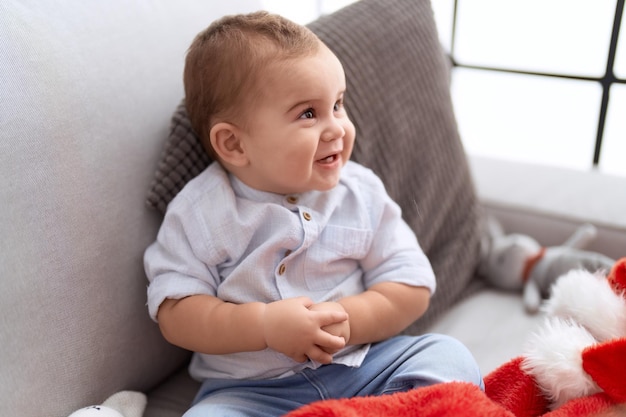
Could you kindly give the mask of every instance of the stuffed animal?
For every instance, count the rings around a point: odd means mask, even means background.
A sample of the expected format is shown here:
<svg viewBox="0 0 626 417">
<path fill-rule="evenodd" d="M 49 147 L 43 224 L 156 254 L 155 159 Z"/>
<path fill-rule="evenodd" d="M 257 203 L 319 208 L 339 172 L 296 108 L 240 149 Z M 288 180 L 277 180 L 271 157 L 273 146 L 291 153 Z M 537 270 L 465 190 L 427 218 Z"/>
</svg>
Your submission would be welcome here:
<svg viewBox="0 0 626 417">
<path fill-rule="evenodd" d="M 626 403 L 626 385 L 623 378 L 626 372 L 626 280 L 626 257 L 616 262 L 608 276 L 581 270 L 571 271 L 558 279 L 552 289 L 552 294 L 545 306 L 546 320 L 542 328 L 532 336 L 528 343 L 521 366 L 522 370 L 533 377 L 544 394 L 551 402 L 553 410 L 573 399 L 603 392 L 617 404 Z"/>
<path fill-rule="evenodd" d="M 582 224 L 569 239 L 560 246 L 548 247 L 542 247 L 536 240 L 529 236 L 520 234 L 505 234 L 503 229 L 494 217 L 488 216 L 486 220 L 486 229 L 481 246 L 481 257 L 478 269 L 478 274 L 491 284 L 502 289 L 516 291 L 523 291 L 523 300 L 526 311 L 532 314 L 537 312 L 543 300 L 548 296 L 549 289 L 557 278 L 571 270 L 581 268 L 589 271 L 610 270 L 615 261 L 608 257 L 598 253 L 582 250 L 597 234 L 596 228 L 590 224 Z"/>
<path fill-rule="evenodd" d="M 147 401 L 145 394 L 139 392 L 129 391 L 121 391 L 111 396 L 101 405 L 95 405 L 83 408 L 72 413 L 69 417 L 141 417 L 145 409 Z"/>
</svg>

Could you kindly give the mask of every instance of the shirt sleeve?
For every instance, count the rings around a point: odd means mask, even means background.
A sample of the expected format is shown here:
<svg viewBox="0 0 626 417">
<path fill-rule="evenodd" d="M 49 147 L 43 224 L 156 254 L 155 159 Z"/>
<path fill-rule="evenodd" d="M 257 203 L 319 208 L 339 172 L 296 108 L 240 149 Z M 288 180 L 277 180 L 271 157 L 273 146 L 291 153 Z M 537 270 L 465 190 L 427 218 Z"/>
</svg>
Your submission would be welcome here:
<svg viewBox="0 0 626 417">
<path fill-rule="evenodd" d="M 361 262 L 364 273 L 365 286 L 368 288 L 375 284 L 383 282 L 397 282 L 413 286 L 427 287 L 433 295 L 436 288 L 436 279 L 429 260 L 422 250 L 414 233 L 407 223 L 403 220 L 401 209 L 388 195 L 382 182 L 372 171 L 365 169 L 359 182 L 365 192 L 369 197 L 370 213 L 374 233 L 372 243 L 367 255 Z"/>
<path fill-rule="evenodd" d="M 167 211 L 155 242 L 146 249 L 144 256 L 144 267 L 149 281 L 148 292 L 148 309 L 151 318 L 156 321 L 159 307 L 166 298 L 178 299 L 197 294 L 216 295 L 219 278 L 216 263 L 207 264 L 200 259 L 210 259 L 207 235 L 202 236 L 204 228 L 200 219 L 190 203 L 180 198 L 173 201 Z"/>
</svg>

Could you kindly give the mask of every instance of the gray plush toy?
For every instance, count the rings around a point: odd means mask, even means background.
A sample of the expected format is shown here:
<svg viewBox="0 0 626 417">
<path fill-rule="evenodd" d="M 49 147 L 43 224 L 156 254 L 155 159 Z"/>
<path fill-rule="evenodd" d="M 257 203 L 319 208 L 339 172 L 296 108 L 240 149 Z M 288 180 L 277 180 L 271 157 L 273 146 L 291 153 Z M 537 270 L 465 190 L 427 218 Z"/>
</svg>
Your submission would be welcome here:
<svg viewBox="0 0 626 417">
<path fill-rule="evenodd" d="M 543 247 L 534 239 L 529 236 L 520 234 L 505 234 L 503 229 L 495 218 L 488 216 L 486 220 L 486 228 L 481 247 L 481 257 L 478 272 L 486 281 L 498 288 L 515 291 L 523 291 L 523 301 L 527 312 L 533 314 L 538 311 L 543 299 L 548 297 L 550 288 L 557 278 L 573 269 L 582 269 L 592 272 L 601 271 L 608 272 L 616 261 L 599 253 L 581 250 L 598 234 L 596 228 L 590 224 L 582 224 L 569 239 L 560 246 Z"/>
</svg>

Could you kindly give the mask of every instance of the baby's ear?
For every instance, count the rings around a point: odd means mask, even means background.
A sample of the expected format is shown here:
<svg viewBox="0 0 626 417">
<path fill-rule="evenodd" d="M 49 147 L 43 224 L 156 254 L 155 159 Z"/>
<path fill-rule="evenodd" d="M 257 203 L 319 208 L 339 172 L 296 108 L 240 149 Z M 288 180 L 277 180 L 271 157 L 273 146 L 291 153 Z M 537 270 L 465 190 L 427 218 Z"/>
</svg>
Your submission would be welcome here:
<svg viewBox="0 0 626 417">
<path fill-rule="evenodd" d="M 240 141 L 240 129 L 236 126 L 230 123 L 224 122 L 219 122 L 212 127 L 210 131 L 210 142 L 215 152 L 224 163 L 239 167 L 246 165 L 248 160 Z"/>
</svg>

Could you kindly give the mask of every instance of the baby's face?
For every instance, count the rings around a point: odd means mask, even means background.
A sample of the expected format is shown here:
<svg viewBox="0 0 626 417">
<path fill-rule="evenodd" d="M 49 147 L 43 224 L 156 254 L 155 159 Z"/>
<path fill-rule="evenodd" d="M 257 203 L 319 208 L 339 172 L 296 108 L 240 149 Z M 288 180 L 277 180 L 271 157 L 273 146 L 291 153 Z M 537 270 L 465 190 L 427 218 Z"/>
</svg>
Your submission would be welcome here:
<svg viewBox="0 0 626 417">
<path fill-rule="evenodd" d="M 342 65 L 331 51 L 322 45 L 318 52 L 308 57 L 281 61 L 271 65 L 260 77 L 262 94 L 253 106 L 248 106 L 245 116 L 246 124 L 242 139 L 249 163 L 244 182 L 253 187 L 265 191 L 282 194 L 299 193 L 312 190 L 326 191 L 338 184 L 341 169 L 350 158 L 355 138 L 355 129 L 343 106 L 343 98 L 346 86 Z"/>
</svg>

